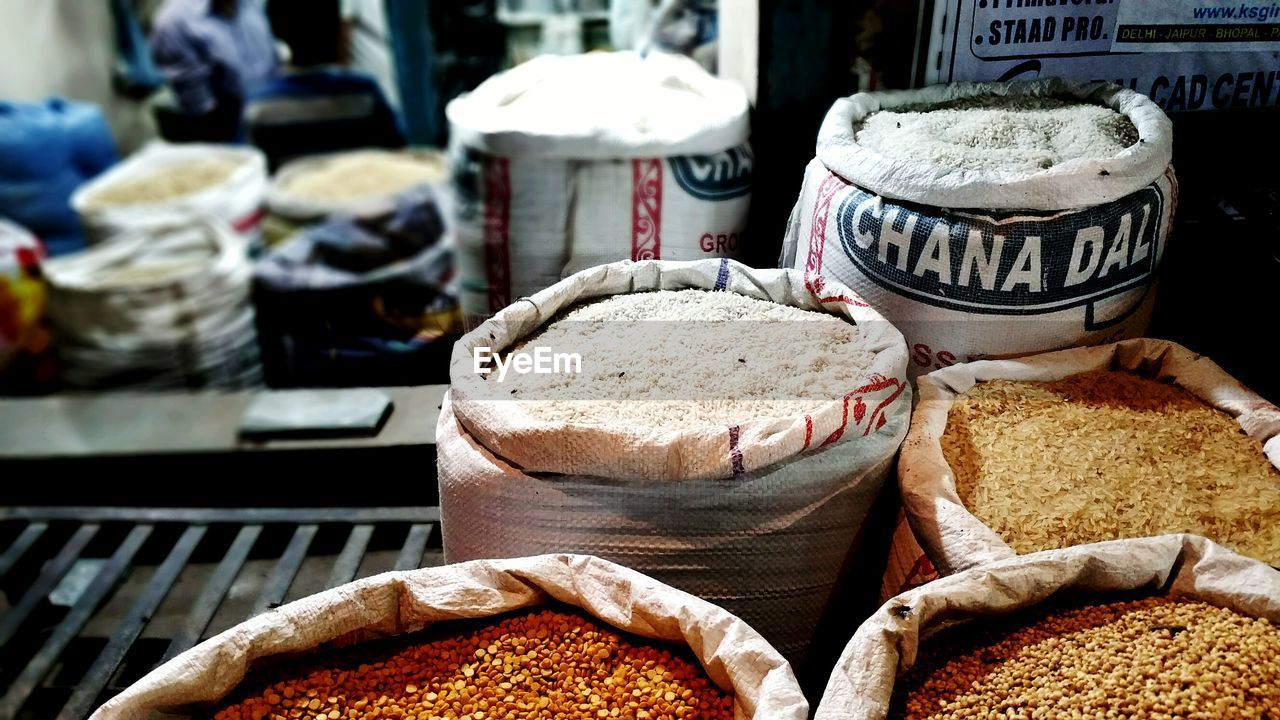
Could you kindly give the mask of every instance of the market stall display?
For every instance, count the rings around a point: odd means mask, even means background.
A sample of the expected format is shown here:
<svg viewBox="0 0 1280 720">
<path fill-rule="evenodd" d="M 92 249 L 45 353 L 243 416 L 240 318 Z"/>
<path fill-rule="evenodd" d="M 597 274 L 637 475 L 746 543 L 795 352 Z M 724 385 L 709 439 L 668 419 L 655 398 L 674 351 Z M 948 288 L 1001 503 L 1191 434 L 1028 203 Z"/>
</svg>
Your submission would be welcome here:
<svg viewBox="0 0 1280 720">
<path fill-rule="evenodd" d="M 539 57 L 493 77 L 448 105 L 454 182 L 459 198 L 459 244 L 463 310 L 472 326 L 518 298 L 538 291 L 583 268 L 624 259 L 690 260 L 738 256 L 742 246 L 750 198 L 752 169 L 747 98 L 740 86 L 711 76 L 690 59 L 656 53 L 643 58 L 633 52 Z"/>
<path fill-rule="evenodd" d="M 816 712 L 816 720 L 987 717 L 1012 713 L 1027 717 L 1264 717 L 1280 708 L 1280 694 L 1275 683 L 1276 651 L 1280 649 L 1280 572 L 1193 535 L 1167 536 L 1108 542 L 1026 555 L 953 575 L 892 598 L 858 630 L 840 658 Z"/>
<path fill-rule="evenodd" d="M 1112 539 L 1175 532 L 1195 532 L 1267 563 L 1280 562 L 1280 410 L 1239 384 L 1211 361 L 1169 342 L 1143 339 L 1097 347 L 1067 350 L 1019 359 L 962 364 L 919 378 L 919 400 L 898 467 L 906 516 L 929 558 L 944 574 L 1037 550 Z"/>
<path fill-rule="evenodd" d="M 827 115 L 785 238 L 780 265 L 802 270 L 816 292 L 832 279 L 851 287 L 902 330 L 912 350 L 912 376 L 964 361 L 1032 353 L 1144 335 L 1150 320 L 1156 280 L 1178 195 L 1171 164 L 1172 123 L 1148 97 L 1113 85 L 1048 79 L 1029 82 L 942 85 L 915 90 L 863 93 L 837 101 Z"/>
<path fill-rule="evenodd" d="M 290 717 L 304 706 L 309 717 L 373 707 L 388 715 L 408 704 L 431 717 L 431 708 L 442 707 L 442 716 L 500 716 L 499 709 L 511 703 L 524 712 L 540 712 L 556 701 L 559 718 L 598 718 L 633 702 L 652 717 L 700 717 L 724 717 L 730 702 L 732 716 L 748 720 L 805 720 L 809 708 L 787 663 L 757 632 L 727 611 L 633 571 L 593 557 L 554 555 L 506 560 L 480 561 L 414 571 L 384 573 L 293 602 L 228 630 L 163 664 L 97 710 L 92 720 L 130 720 L 157 711 L 205 708 L 228 701 L 215 718 L 253 717 L 262 704 Z M 254 685 L 255 671 L 277 672 L 284 658 L 309 662 L 314 670 L 271 680 L 265 688 Z M 403 643 L 378 659 L 373 655 L 388 648 L 373 641 L 390 639 Z M 452 683 L 437 686 L 433 669 L 445 669 Z M 412 633 L 440 633 L 425 646 Z M 322 653 L 304 654 L 338 647 L 348 660 Z M 458 711 L 470 702 L 477 707 L 470 713 Z M 580 684 L 596 691 L 581 693 Z"/>
<path fill-rule="evenodd" d="M 583 271 L 503 311 L 455 344 L 450 387 L 437 430 L 442 526 L 447 561 L 520 556 L 559 549 L 594 554 L 622 563 L 723 606 L 759 628 L 791 661 L 802 661 L 869 510 L 890 470 L 908 419 L 911 394 L 905 379 L 906 350 L 896 329 L 852 294 L 832 285 L 832 297 L 811 296 L 797 272 L 751 269 L 728 260 L 687 262 L 620 262 Z M 557 351 L 581 355 L 581 372 L 544 375 L 477 369 L 477 355 L 497 354 L 508 367 L 512 356 L 545 356 L 551 342 Z"/>
<path fill-rule="evenodd" d="M 160 223 L 148 227 L 136 226 L 109 241 L 85 251 L 49 261 L 44 270 L 49 286 L 48 312 L 53 325 L 62 378 L 66 387 L 82 389 L 160 389 L 247 388 L 261 384 L 262 372 L 250 296 L 251 267 L 244 242 L 219 220 L 196 216 L 176 224 Z"/>
<path fill-rule="evenodd" d="M 250 148 L 194 143 L 175 145 L 156 142 L 145 147 L 96 179 L 80 187 L 71 198 L 72 205 L 80 216 L 91 244 L 162 224 L 180 224 L 198 216 L 211 216 L 224 222 L 250 244 L 258 243 L 267 183 L 266 163 L 262 154 Z"/>
</svg>

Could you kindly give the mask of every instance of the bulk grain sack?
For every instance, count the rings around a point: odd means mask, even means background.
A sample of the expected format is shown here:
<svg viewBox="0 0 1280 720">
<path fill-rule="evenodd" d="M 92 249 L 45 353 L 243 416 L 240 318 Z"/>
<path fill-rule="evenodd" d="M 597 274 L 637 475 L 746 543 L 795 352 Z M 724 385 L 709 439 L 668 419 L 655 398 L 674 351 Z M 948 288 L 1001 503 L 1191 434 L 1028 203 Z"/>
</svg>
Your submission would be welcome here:
<svg viewBox="0 0 1280 720">
<path fill-rule="evenodd" d="M 912 351 L 911 376 L 966 360 L 1024 354 L 1145 335 L 1154 299 L 1154 285 L 1176 205 L 1177 189 L 1171 163 L 1171 123 L 1151 100 L 1132 91 L 1101 83 L 1080 84 L 1050 79 L 1028 82 L 944 85 L 915 90 L 862 93 L 837 101 L 827 115 L 785 238 L 780 265 L 802 270 L 817 293 L 831 279 L 851 287 L 902 330 Z"/>
<path fill-rule="evenodd" d="M 741 720 L 805 720 L 809 708 L 786 661 L 756 631 L 727 611 L 633 571 L 593 557 L 553 555 L 380 574 L 314 595 L 265 613 L 205 641 L 152 671 L 99 709 L 91 720 L 137 720 L 158 712 L 208 712 L 215 702 L 224 705 L 217 718 L 293 716 L 301 700 L 308 717 L 504 717 L 503 711 L 571 718 L 626 717 L 724 717 L 721 695 L 732 697 L 732 715 Z M 446 636 L 428 645 L 408 645 L 420 631 Z M 372 642 L 394 636 L 399 643 L 388 649 Z M 302 660 L 304 671 L 278 664 L 287 659 Z M 284 679 L 258 693 L 263 677 Z M 702 701 L 715 697 L 715 712 L 707 712 Z M 618 691 L 619 680 L 631 684 L 624 699 Z M 645 640 L 616 637 L 615 629 Z M 447 689 L 439 684 L 441 672 L 451 681 Z M 505 666 L 494 657 L 511 657 Z"/>
<path fill-rule="evenodd" d="M 421 185 L 438 186 L 448 177 L 448 163 L 441 153 L 428 150 L 402 150 L 366 149 L 300 158 L 284 165 L 273 177 L 266 198 L 267 215 L 263 230 L 267 246 L 279 243 L 300 228 L 339 215 L 348 215 L 363 219 L 382 217 L 394 211 L 397 196 Z"/>
<path fill-rule="evenodd" d="M 747 98 L 740 86 L 714 78 L 688 58 L 657 53 L 646 56 L 621 52 L 539 57 L 492 78 L 448 105 L 455 184 L 460 202 L 460 273 L 463 309 L 472 325 L 521 297 L 534 293 L 581 269 L 623 259 L 691 260 L 739 255 L 750 199 L 752 165 Z"/>
<path fill-rule="evenodd" d="M 846 290 L 822 299 L 809 294 L 798 272 L 752 269 L 727 261 L 615 263 L 583 271 L 500 312 L 456 344 L 451 369 L 451 389 L 442 409 L 437 435 L 444 550 L 448 561 L 517 556 L 561 550 L 594 554 L 625 564 L 730 609 L 758 629 L 793 662 L 802 660 L 873 500 L 890 470 L 908 419 L 911 393 L 905 379 L 906 351 L 899 332 Z M 489 351 L 510 358 L 512 350 L 524 356 L 579 355 L 580 372 L 498 376 L 475 362 Z"/>
<path fill-rule="evenodd" d="M 1138 339 L 1097 347 L 1066 350 L 1020 359 L 959 364 L 918 379 L 919 400 L 898 467 L 906 517 L 925 551 L 939 570 L 947 574 L 1030 551 L 1108 539 L 1185 531 L 1207 536 L 1234 550 L 1280 566 L 1280 410 L 1244 387 L 1209 360 L 1167 341 Z"/>
<path fill-rule="evenodd" d="M 260 151 L 250 148 L 196 143 L 175 145 L 155 141 L 75 192 L 70 202 L 82 219 L 89 243 L 100 242 L 140 227 L 187 222 L 195 215 L 207 215 L 222 220 L 251 245 L 259 242 L 267 180 L 266 160 Z"/>
<path fill-rule="evenodd" d="M 1274 680 L 1280 671 L 1280 572 L 1201 538 L 1187 535 L 1166 536 L 1101 543 L 1023 556 L 948 577 L 901 595 L 888 602 L 856 632 L 834 670 L 815 715 L 816 720 L 865 720 L 979 717 L 1124 717 L 1128 718 L 1269 717 L 1280 709 L 1280 690 Z"/>
<path fill-rule="evenodd" d="M 123 235 L 85 251 L 49 261 L 44 268 L 49 287 L 48 312 L 53 325 L 63 384 L 78 389 L 235 389 L 261 385 L 262 371 L 250 297 L 251 269 L 244 242 L 219 220 L 198 216 L 174 225 L 162 224 L 133 228 Z"/>
</svg>

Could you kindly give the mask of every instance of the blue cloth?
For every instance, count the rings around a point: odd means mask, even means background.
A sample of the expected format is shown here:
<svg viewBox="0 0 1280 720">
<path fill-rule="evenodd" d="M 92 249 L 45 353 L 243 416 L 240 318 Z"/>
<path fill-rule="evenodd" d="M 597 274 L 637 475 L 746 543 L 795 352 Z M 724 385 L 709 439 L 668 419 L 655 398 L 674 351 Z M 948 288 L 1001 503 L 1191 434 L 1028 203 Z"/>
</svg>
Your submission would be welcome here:
<svg viewBox="0 0 1280 720">
<path fill-rule="evenodd" d="M 118 158 L 115 143 L 101 110 L 95 105 L 52 98 L 42 103 L 13 103 L 0 101 L 0 215 L 23 226 L 43 240 L 52 256 L 83 249 L 84 243 L 79 219 L 68 199 L 79 186 L 115 163 Z"/>
<path fill-rule="evenodd" d="M 211 0 L 167 0 L 154 17 L 151 41 L 153 58 L 186 113 L 204 115 L 229 98 L 239 103 L 254 89 L 275 75 L 279 66 L 274 39 L 269 23 L 259 4 L 249 0 L 237 0 L 237 11 L 230 17 L 214 12 Z"/>
<path fill-rule="evenodd" d="M 360 220 L 339 216 L 303 230 L 265 255 L 255 263 L 255 303 L 265 375 L 271 387 L 350 387 L 446 383 L 452 345 L 461 335 L 461 316 L 457 305 L 453 250 L 448 244 L 448 214 L 436 188 L 421 185 L 398 196 L 395 210 L 384 217 Z"/>
<path fill-rule="evenodd" d="M 117 90 L 130 97 L 144 99 L 163 85 L 163 80 L 153 63 L 147 42 L 140 27 L 129 0 L 111 0 L 111 9 L 116 41 L 116 67 L 113 77 Z"/>
</svg>

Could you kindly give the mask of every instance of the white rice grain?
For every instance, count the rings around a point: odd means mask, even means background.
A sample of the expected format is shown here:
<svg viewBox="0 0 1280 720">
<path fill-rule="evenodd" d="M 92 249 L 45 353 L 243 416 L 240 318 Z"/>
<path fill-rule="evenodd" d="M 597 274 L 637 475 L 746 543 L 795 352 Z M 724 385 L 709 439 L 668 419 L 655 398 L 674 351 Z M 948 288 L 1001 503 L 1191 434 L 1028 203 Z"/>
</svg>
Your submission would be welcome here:
<svg viewBox="0 0 1280 720">
<path fill-rule="evenodd" d="M 576 352 L 582 356 L 582 373 L 508 375 L 500 387 L 537 419 L 570 423 L 678 430 L 805 414 L 852 391 L 875 355 L 859 346 L 860 329 L 841 317 L 760 300 L 729 292 L 682 290 L 617 295 L 579 307 L 564 314 L 518 348 L 529 353 L 543 346 L 555 352 Z"/>
<path fill-rule="evenodd" d="M 855 131 L 856 142 L 892 159 L 924 161 L 944 167 L 978 171 L 1015 173 L 1036 172 L 1076 159 L 1109 159 L 1140 140 L 1136 129 L 1127 117 L 1107 107 L 1050 98 L 1023 97 L 1011 98 L 989 96 L 927 106 L 910 106 L 897 110 L 871 113 Z"/>
</svg>

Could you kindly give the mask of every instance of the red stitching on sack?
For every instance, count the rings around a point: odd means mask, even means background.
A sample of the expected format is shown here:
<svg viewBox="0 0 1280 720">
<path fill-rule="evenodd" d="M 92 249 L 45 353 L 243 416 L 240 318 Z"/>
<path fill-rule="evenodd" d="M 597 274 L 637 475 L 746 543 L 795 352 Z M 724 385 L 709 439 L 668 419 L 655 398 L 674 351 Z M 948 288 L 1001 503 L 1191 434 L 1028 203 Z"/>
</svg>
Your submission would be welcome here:
<svg viewBox="0 0 1280 720">
<path fill-rule="evenodd" d="M 870 307 L 866 302 L 855 296 L 839 294 L 823 296 L 825 281 L 821 274 L 822 260 L 825 249 L 826 230 L 832 202 L 839 191 L 848 186 L 848 182 L 831 172 L 819 186 L 812 221 L 805 270 L 805 281 L 806 287 L 819 303 L 841 302 L 859 307 Z"/>
<path fill-rule="evenodd" d="M 936 578 L 937 574 L 936 569 L 927 556 L 921 555 L 913 564 L 904 581 L 903 588 L 912 587 L 924 584 L 928 580 Z M 919 578 L 920 582 L 913 583 L 913 579 Z"/>
<path fill-rule="evenodd" d="M 809 447 L 812 439 L 813 423 L 811 416 L 805 415 L 804 417 L 806 425 L 804 444 L 801 450 L 807 450 Z"/>
<path fill-rule="evenodd" d="M 260 225 L 264 218 L 266 213 L 264 208 L 260 207 L 231 223 L 234 231 L 238 234 L 244 234 Z"/>
<path fill-rule="evenodd" d="M 887 421 L 884 415 L 884 410 L 899 398 L 905 389 L 905 383 L 897 378 L 888 378 L 876 374 L 871 376 L 871 382 L 845 395 L 843 401 L 843 411 L 841 424 L 822 444 L 822 447 L 837 441 L 842 437 L 848 425 L 850 400 L 856 397 L 857 401 L 854 408 L 855 424 L 860 424 L 862 415 L 866 407 L 861 396 L 894 387 L 894 392 L 874 409 L 868 417 L 867 427 L 863 434 L 865 436 L 882 427 Z"/>
<path fill-rule="evenodd" d="M 511 191 L 509 159 L 492 157 L 485 160 L 483 170 L 485 187 L 484 204 L 484 237 L 486 282 L 488 287 L 489 311 L 495 312 L 509 305 L 511 300 L 511 285 L 509 251 L 509 230 Z"/>
<path fill-rule="evenodd" d="M 661 222 L 662 204 L 663 162 L 662 158 L 638 158 L 632 160 L 633 171 L 632 222 L 632 248 L 631 259 L 635 261 L 661 258 Z"/>
</svg>

